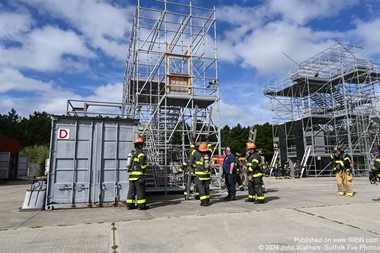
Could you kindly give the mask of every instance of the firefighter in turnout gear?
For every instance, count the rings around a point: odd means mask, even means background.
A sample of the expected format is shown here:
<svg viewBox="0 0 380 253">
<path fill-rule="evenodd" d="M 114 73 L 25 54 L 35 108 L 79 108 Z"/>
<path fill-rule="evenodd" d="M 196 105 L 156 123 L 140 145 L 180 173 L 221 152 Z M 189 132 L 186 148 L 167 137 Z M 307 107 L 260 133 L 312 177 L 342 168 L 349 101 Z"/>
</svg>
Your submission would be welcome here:
<svg viewBox="0 0 380 253">
<path fill-rule="evenodd" d="M 243 173 L 244 173 L 244 163 L 242 159 L 240 159 L 241 155 L 242 154 L 236 153 L 236 158 L 237 156 L 236 163 L 236 182 L 238 187 L 240 191 L 244 191 L 244 179 L 245 177 Z"/>
<path fill-rule="evenodd" d="M 298 159 L 294 165 L 294 177 L 296 178 L 300 178 L 301 170 L 300 166 L 300 162 Z"/>
<path fill-rule="evenodd" d="M 284 173 L 285 179 L 290 179 L 291 171 L 290 164 L 289 166 L 289 162 L 288 159 L 285 163 L 284 168 Z"/>
<path fill-rule="evenodd" d="M 196 151 L 192 152 L 191 159 L 191 165 L 194 169 L 196 177 L 195 178 L 195 182 L 201 203 L 199 204 L 202 206 L 210 206 L 210 193 L 209 186 L 211 178 L 210 162 L 209 151 L 206 142 L 202 142 Z"/>
<path fill-rule="evenodd" d="M 127 167 L 129 174 L 129 188 L 126 203 L 126 205 L 129 210 L 138 208 L 140 210 L 145 210 L 150 208 L 146 205 L 145 186 L 145 177 L 147 165 L 146 162 L 146 156 L 143 151 L 144 140 L 140 137 L 137 137 L 134 142 L 135 148 L 129 156 L 131 156 L 131 162 L 127 162 Z"/>
<path fill-rule="evenodd" d="M 247 143 L 246 148 L 248 153 L 247 162 L 247 166 L 248 188 L 248 198 L 246 202 L 264 203 L 265 199 L 263 189 L 263 179 L 262 181 L 263 174 L 261 166 L 261 157 L 256 150 L 256 145 L 253 143 Z"/>
<path fill-rule="evenodd" d="M 186 183 L 184 192 L 185 200 L 187 200 L 190 198 L 191 188 L 193 188 L 193 194 L 194 198 L 198 200 L 199 198 L 199 194 L 197 190 L 197 188 L 195 184 L 195 177 L 196 177 L 194 169 L 191 165 L 191 158 L 197 150 L 194 144 L 191 144 L 190 147 L 190 151 L 189 155 L 190 159 L 190 162 L 186 164 L 187 169 L 185 171 L 185 175 L 184 179 Z"/>
<path fill-rule="evenodd" d="M 330 154 L 330 159 L 333 165 L 333 169 L 332 169 L 336 174 L 336 180 L 338 189 L 337 196 L 345 196 L 352 197 L 353 195 L 352 182 L 353 176 L 351 170 L 351 159 L 349 155 L 344 153 L 344 152 L 341 148 L 336 146 L 334 149 L 335 149 L 335 154 Z"/>
<path fill-rule="evenodd" d="M 184 172 L 184 181 L 185 185 L 184 194 L 185 200 L 187 200 L 189 199 L 191 194 L 191 189 L 193 185 L 193 195 L 195 199 L 199 199 L 199 195 L 197 191 L 196 190 L 195 183 L 194 181 L 196 176 L 195 175 L 194 170 L 190 165 L 189 167 L 189 163 L 183 162 L 181 167 L 180 172 Z M 196 151 L 195 149 L 190 151 L 192 152 L 192 153 Z"/>
<path fill-rule="evenodd" d="M 369 179 L 371 183 L 372 184 L 376 184 L 377 181 L 380 181 L 380 154 L 378 154 L 375 159 L 374 163 L 369 173 Z"/>
</svg>

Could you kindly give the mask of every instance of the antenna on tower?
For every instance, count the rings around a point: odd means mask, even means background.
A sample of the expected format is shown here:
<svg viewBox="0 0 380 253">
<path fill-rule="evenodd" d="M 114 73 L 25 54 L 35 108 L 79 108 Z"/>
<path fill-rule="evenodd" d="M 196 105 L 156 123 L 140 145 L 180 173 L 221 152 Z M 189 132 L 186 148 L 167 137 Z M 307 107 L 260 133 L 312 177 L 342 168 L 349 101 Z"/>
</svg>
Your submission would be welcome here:
<svg viewBox="0 0 380 253">
<path fill-rule="evenodd" d="M 298 66 L 299 66 L 299 64 L 289 56 L 285 53 L 283 52 L 282 52 L 285 56 Z"/>
</svg>

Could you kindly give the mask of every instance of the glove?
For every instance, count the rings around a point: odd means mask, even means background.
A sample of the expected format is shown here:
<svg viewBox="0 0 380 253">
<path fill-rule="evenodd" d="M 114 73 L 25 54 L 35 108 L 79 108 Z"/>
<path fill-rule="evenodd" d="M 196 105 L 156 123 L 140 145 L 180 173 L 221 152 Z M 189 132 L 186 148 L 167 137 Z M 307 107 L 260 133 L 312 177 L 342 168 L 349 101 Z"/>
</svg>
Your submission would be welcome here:
<svg viewBox="0 0 380 253">
<path fill-rule="evenodd" d="M 247 176 L 247 178 L 249 181 L 253 181 L 254 179 L 252 175 L 252 173 L 248 173 Z"/>
</svg>

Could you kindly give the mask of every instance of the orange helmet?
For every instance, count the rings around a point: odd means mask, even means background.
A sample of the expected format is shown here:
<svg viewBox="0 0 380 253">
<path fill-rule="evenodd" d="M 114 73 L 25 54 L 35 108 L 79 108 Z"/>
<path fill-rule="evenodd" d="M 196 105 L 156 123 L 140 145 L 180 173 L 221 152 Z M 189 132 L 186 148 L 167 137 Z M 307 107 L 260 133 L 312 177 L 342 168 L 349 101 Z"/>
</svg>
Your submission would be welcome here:
<svg viewBox="0 0 380 253">
<path fill-rule="evenodd" d="M 256 145 L 253 143 L 248 143 L 247 142 L 246 147 L 247 150 L 252 149 L 256 149 Z"/>
<path fill-rule="evenodd" d="M 208 151 L 208 148 L 206 143 L 205 142 L 201 142 L 199 146 L 199 150 L 203 152 Z"/>
<path fill-rule="evenodd" d="M 140 144 L 138 143 L 143 144 L 144 144 L 144 139 L 140 137 L 137 137 L 134 142 L 134 144 Z"/>
</svg>

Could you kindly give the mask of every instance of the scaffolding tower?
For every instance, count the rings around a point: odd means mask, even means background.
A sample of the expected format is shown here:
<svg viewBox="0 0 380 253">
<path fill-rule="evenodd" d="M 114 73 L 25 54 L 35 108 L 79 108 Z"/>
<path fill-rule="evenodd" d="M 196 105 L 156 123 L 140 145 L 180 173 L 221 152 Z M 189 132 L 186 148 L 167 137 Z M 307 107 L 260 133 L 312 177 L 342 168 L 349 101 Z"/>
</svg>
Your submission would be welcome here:
<svg viewBox="0 0 380 253">
<path fill-rule="evenodd" d="M 148 158 L 147 187 L 151 190 L 168 190 L 183 186 L 182 178 L 175 173 L 181 163 L 187 160 L 191 142 L 196 144 L 202 141 L 208 141 L 211 145 L 213 154 L 221 154 L 220 145 L 219 88 L 217 62 L 216 29 L 215 7 L 211 9 L 171 2 L 164 0 L 151 1 L 149 6 L 142 6 L 138 0 L 135 13 L 124 76 L 123 93 L 123 102 L 125 106 L 125 114 L 129 117 L 139 120 L 138 135 L 143 137 L 146 142 L 145 146 Z"/>
<path fill-rule="evenodd" d="M 326 176 L 331 175 L 330 162 L 329 157 L 336 145 L 341 146 L 352 158 L 355 164 L 354 171 L 356 175 L 365 174 L 370 167 L 378 140 L 378 125 L 376 121 L 378 113 L 376 90 L 375 84 L 379 84 L 380 75 L 376 70 L 375 65 L 371 60 L 367 59 L 364 48 L 355 46 L 338 43 L 299 64 L 297 68 L 289 73 L 288 78 L 273 85 L 268 85 L 264 93 L 271 101 L 274 122 L 273 126 L 274 141 L 278 141 L 280 145 L 280 156 L 282 167 L 288 158 L 293 162 L 304 160 L 304 176 Z"/>
</svg>

